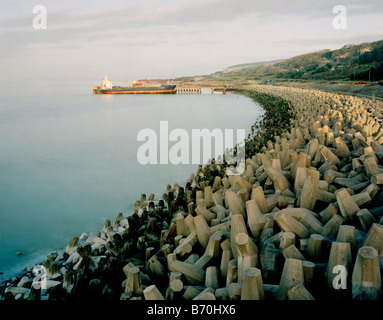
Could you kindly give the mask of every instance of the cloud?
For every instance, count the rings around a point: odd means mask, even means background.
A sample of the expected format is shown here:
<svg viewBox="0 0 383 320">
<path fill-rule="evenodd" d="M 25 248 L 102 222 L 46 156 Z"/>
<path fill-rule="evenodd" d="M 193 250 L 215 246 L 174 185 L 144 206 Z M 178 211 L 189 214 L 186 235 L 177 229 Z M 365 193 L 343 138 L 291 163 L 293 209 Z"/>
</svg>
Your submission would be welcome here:
<svg viewBox="0 0 383 320">
<path fill-rule="evenodd" d="M 102 74 L 108 69 L 122 75 L 121 66 L 127 66 L 135 78 L 144 72 L 147 77 L 160 77 L 164 75 L 180 75 L 210 73 L 234 64 L 282 58 L 325 48 L 335 48 L 344 44 L 378 40 L 382 29 L 380 21 L 383 10 L 383 3 L 379 1 L 348 0 L 345 5 L 348 11 L 349 29 L 343 32 L 334 30 L 331 23 L 334 16 L 332 9 L 338 2 L 334 0 L 317 1 L 299 0 L 259 0 L 132 0 L 128 1 L 116 0 L 112 2 L 93 0 L 85 0 L 80 2 L 51 0 L 46 5 L 48 13 L 48 29 L 36 31 L 32 26 L 34 0 L 15 1 L 3 0 L 6 4 L 0 14 L 0 61 L 9 74 L 19 75 L 21 64 L 25 70 L 46 70 L 45 77 L 56 63 L 60 76 L 71 76 L 82 69 L 80 76 L 97 73 L 100 67 Z"/>
<path fill-rule="evenodd" d="M 285 29 L 285 24 L 280 24 L 281 20 L 286 18 L 293 23 L 309 19 L 333 18 L 332 9 L 336 2 L 332 0 L 322 1 L 292 0 L 287 2 L 282 0 L 266 1 L 242 0 L 192 0 L 173 0 L 149 1 L 136 0 L 127 2 L 113 2 L 108 5 L 100 1 L 84 1 L 81 6 L 75 6 L 73 1 L 66 1 L 63 9 L 60 2 L 54 1 L 47 6 L 48 14 L 48 28 L 53 32 L 46 32 L 37 36 L 31 36 L 32 29 L 31 22 L 33 17 L 31 9 L 34 5 L 26 6 L 21 10 L 13 11 L 14 16 L 4 18 L 0 20 L 0 25 L 3 43 L 26 45 L 32 42 L 53 42 L 93 40 L 97 37 L 129 37 L 144 36 L 148 32 L 170 26 L 179 29 L 178 37 L 182 38 L 185 26 L 193 29 L 188 32 L 201 33 L 201 29 L 209 29 L 209 26 L 221 24 L 234 25 L 239 20 L 251 19 L 260 24 L 271 22 Z M 383 11 L 383 4 L 379 1 L 360 2 L 362 0 L 348 0 L 349 15 L 365 15 Z M 15 14 L 21 11 L 21 15 Z M 30 9 L 28 13 L 26 8 Z"/>
</svg>

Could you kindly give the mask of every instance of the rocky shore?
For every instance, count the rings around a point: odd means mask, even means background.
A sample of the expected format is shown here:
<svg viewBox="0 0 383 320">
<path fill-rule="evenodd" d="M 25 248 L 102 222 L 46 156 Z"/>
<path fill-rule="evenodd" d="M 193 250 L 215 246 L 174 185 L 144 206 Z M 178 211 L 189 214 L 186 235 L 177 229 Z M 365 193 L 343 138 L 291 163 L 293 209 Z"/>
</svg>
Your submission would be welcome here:
<svg viewBox="0 0 383 320">
<path fill-rule="evenodd" d="M 305 80 L 307 81 L 276 81 L 273 85 L 279 85 L 284 87 L 303 88 L 320 90 L 321 91 L 342 93 L 345 94 L 365 96 L 382 100 L 383 98 L 383 86 L 377 82 L 353 81 L 311 81 Z"/>
<path fill-rule="evenodd" d="M 184 186 L 168 185 L 161 199 L 142 194 L 129 216 L 118 214 L 114 221 L 106 220 L 102 229 L 88 235 L 73 236 L 64 251 L 52 252 L 42 264 L 27 268 L 25 273 L 0 284 L 0 293 L 3 300 L 69 300 L 92 299 L 119 300 L 312 300 L 343 299 L 375 300 L 381 299 L 383 260 L 383 121 L 383 104 L 379 101 L 306 89 L 278 86 L 252 85 L 234 90 L 260 102 L 266 110 L 265 117 L 252 128 L 252 132 L 246 140 L 246 171 L 241 175 L 227 175 L 226 166 L 212 162 L 191 175 Z"/>
</svg>

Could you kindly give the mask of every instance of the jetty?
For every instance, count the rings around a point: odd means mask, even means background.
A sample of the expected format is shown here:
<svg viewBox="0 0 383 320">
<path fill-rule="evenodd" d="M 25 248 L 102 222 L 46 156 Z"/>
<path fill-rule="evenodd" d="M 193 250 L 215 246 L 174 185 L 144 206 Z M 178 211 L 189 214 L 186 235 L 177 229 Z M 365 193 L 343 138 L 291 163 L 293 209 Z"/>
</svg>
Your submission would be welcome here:
<svg viewBox="0 0 383 320">
<path fill-rule="evenodd" d="M 183 85 L 181 84 L 176 86 L 176 93 L 179 94 L 200 94 L 208 92 L 212 92 L 210 93 L 213 94 L 216 92 L 222 92 L 222 94 L 226 94 L 226 90 L 227 90 L 226 86 L 216 86 L 218 87 L 212 86 L 191 85 Z M 93 87 L 93 94 L 100 94 L 100 92 L 101 86 L 97 86 Z"/>
<path fill-rule="evenodd" d="M 179 94 L 201 94 L 207 92 L 211 92 L 212 95 L 216 92 L 222 92 L 222 94 L 226 94 L 226 90 L 227 90 L 226 86 L 216 86 L 218 87 L 213 86 L 193 85 L 183 85 L 181 84 L 176 86 L 176 93 Z"/>
</svg>

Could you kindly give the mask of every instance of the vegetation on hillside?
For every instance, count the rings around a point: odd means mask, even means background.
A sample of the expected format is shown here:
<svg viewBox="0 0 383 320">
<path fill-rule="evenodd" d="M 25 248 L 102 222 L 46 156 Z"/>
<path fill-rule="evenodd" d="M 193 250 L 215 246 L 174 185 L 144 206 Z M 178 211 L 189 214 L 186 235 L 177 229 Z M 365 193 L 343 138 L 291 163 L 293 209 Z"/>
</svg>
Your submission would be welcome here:
<svg viewBox="0 0 383 320">
<path fill-rule="evenodd" d="M 249 64 L 233 66 L 228 68 L 223 71 L 217 72 L 212 75 L 216 78 L 223 79 L 231 79 L 254 80 L 268 78 L 281 78 L 311 80 L 368 80 L 375 81 L 383 79 L 383 40 L 370 43 L 364 43 L 357 45 L 346 45 L 339 49 L 331 51 L 327 49 L 297 56 L 277 62 L 256 64 Z"/>
</svg>

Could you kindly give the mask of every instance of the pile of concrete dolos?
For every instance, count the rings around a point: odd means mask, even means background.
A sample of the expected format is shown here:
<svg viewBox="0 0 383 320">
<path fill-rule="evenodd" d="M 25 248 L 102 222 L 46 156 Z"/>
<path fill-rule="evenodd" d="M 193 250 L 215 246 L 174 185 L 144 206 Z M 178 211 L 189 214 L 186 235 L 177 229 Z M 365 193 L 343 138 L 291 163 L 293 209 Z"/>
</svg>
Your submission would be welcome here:
<svg viewBox="0 0 383 320">
<path fill-rule="evenodd" d="M 280 97 L 292 105 L 291 127 L 269 141 L 257 153 L 246 159 L 246 171 L 240 175 L 228 175 L 224 165 L 212 163 L 202 167 L 186 181 L 185 187 L 168 185 L 162 199 L 156 201 L 153 196 L 141 195 L 129 217 L 119 213 L 114 221 L 107 220 L 100 231 L 72 239 L 64 251 L 51 253 L 42 265 L 28 268 L 24 275 L 8 283 L 2 294 L 4 299 L 76 299 L 80 298 L 170 300 L 257 299 L 261 300 L 364 299 L 380 299 L 382 288 L 381 276 L 383 265 L 383 165 L 383 151 L 382 102 L 304 89 L 267 86 L 252 86 L 244 89 Z"/>
</svg>

